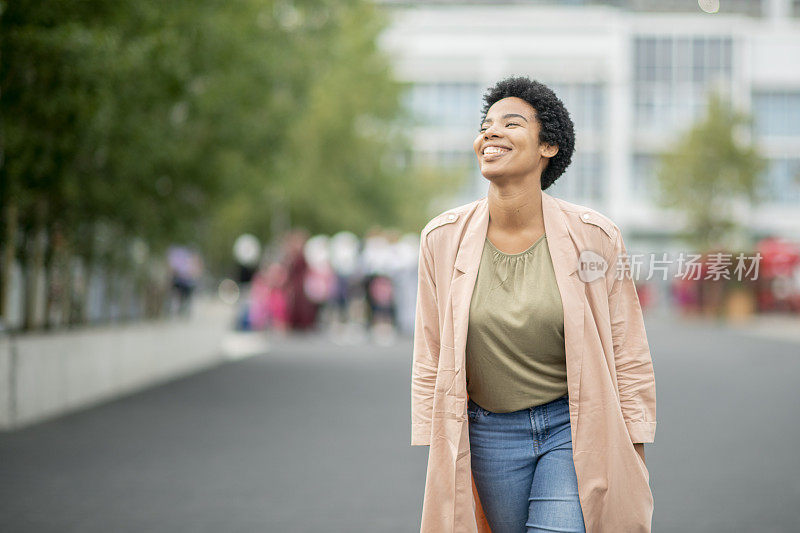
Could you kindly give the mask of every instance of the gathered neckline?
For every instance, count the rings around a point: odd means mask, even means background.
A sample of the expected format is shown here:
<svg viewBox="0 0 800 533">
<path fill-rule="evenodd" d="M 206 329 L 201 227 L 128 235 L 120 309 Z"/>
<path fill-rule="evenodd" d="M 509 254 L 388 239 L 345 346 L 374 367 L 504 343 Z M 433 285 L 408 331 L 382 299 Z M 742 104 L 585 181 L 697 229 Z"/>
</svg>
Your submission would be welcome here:
<svg viewBox="0 0 800 533">
<path fill-rule="evenodd" d="M 486 242 L 491 248 L 494 251 L 496 256 L 511 258 L 519 257 L 530 253 L 546 238 L 546 234 L 542 234 L 529 248 L 521 252 L 514 254 L 507 253 L 500 250 L 486 237 Z"/>
</svg>

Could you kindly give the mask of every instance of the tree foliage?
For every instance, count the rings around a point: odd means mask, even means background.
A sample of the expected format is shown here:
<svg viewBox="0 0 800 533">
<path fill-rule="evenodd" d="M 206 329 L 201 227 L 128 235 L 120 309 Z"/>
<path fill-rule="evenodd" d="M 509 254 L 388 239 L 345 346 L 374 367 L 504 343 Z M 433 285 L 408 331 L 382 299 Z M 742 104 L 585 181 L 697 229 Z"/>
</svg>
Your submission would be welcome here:
<svg viewBox="0 0 800 533">
<path fill-rule="evenodd" d="M 128 261 L 131 242 L 144 242 L 154 257 L 175 241 L 198 246 L 219 272 L 230 259 L 232 239 L 247 230 L 267 241 L 289 224 L 329 233 L 343 229 L 361 232 L 376 222 L 415 230 L 428 213 L 414 209 L 422 192 L 437 188 L 430 178 L 407 172 L 401 160 L 407 143 L 402 131 L 401 86 L 392 78 L 389 60 L 377 49 L 376 38 L 386 22 L 373 2 L 320 0 L 170 0 L 59 0 L 45 3 L 29 0 L 0 3 L 0 192 L 3 210 L 4 282 L 0 290 L 6 292 L 10 258 L 19 255 L 31 277 L 59 254 L 121 264 Z M 42 232 L 49 238 L 35 241 Z"/>
<path fill-rule="evenodd" d="M 664 206 L 676 209 L 687 216 L 689 239 L 694 245 L 707 250 L 713 247 L 730 245 L 734 233 L 743 229 L 737 222 L 742 216 L 736 210 L 759 200 L 760 180 L 766 163 L 749 137 L 750 117 L 734 108 L 731 103 L 717 93 L 711 92 L 709 98 L 706 115 L 679 137 L 671 149 L 661 155 L 657 176 L 659 188 L 658 198 Z"/>
</svg>

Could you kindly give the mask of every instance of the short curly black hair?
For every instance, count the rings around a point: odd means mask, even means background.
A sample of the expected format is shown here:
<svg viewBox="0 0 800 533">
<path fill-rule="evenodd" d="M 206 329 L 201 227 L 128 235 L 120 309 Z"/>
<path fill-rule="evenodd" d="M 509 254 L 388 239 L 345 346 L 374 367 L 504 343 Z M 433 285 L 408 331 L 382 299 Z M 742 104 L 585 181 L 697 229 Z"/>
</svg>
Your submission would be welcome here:
<svg viewBox="0 0 800 533">
<path fill-rule="evenodd" d="M 541 189 L 544 190 L 551 186 L 565 171 L 571 162 L 575 142 L 574 125 L 569 113 L 563 103 L 550 88 L 539 82 L 522 76 L 513 76 L 502 80 L 487 90 L 483 97 L 485 104 L 482 110 L 482 119 L 485 119 L 490 107 L 499 100 L 509 97 L 518 97 L 530 104 L 536 110 L 536 117 L 540 127 L 539 141 L 551 145 L 557 145 L 559 149 L 557 154 L 550 159 L 541 177 Z"/>
</svg>

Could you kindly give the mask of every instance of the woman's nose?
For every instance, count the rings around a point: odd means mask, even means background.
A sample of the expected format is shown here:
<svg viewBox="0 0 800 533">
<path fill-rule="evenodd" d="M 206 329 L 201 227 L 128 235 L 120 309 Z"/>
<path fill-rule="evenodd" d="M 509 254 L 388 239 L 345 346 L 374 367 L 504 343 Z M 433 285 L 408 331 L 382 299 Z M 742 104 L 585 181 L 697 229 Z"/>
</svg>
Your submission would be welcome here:
<svg viewBox="0 0 800 533">
<path fill-rule="evenodd" d="M 487 139 L 491 137 L 492 136 L 496 136 L 498 135 L 498 131 L 493 125 L 488 127 L 487 128 L 484 132 L 484 138 Z"/>
</svg>

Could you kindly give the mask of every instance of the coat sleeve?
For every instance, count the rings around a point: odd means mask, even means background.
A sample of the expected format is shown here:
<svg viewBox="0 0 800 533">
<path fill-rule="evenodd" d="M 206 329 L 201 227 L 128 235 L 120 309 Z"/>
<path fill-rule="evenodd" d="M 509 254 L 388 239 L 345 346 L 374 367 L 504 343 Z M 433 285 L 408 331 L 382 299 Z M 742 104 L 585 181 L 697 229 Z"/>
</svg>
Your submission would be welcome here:
<svg viewBox="0 0 800 533">
<path fill-rule="evenodd" d="M 420 241 L 418 280 L 413 350 L 411 393 L 411 420 L 412 426 L 411 445 L 430 445 L 434 390 L 437 375 L 440 341 L 438 310 L 435 281 L 432 258 L 426 242 L 426 236 L 423 230 Z"/>
<path fill-rule="evenodd" d="M 608 262 L 607 280 L 609 308 L 619 401 L 627 429 L 633 443 L 653 443 L 656 427 L 656 395 L 654 371 L 641 308 L 638 296 L 627 260 L 627 254 L 621 232 L 617 229 L 612 255 Z"/>
</svg>

